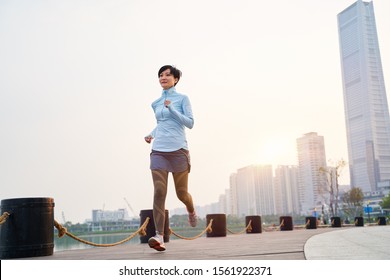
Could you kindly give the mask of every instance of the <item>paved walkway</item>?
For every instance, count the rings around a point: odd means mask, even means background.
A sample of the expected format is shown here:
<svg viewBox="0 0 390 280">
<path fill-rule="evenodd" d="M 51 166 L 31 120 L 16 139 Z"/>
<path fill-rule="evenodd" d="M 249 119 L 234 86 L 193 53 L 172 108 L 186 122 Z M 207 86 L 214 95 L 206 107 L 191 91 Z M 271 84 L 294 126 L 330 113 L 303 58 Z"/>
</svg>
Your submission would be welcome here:
<svg viewBox="0 0 390 280">
<path fill-rule="evenodd" d="M 306 241 L 304 248 L 305 258 L 309 260 L 390 260 L 390 226 L 367 226 L 363 227 L 356 227 L 327 232 L 312 236 Z"/>
<path fill-rule="evenodd" d="M 62 251 L 49 256 L 30 258 L 26 259 L 47 260 L 153 260 L 157 259 L 164 260 L 306 260 L 390 260 L 390 226 L 365 226 L 363 227 L 303 229 L 287 231 L 264 232 L 260 234 L 252 234 L 230 235 L 226 237 L 208 238 L 204 237 L 194 240 L 173 240 L 166 244 L 168 250 L 162 253 L 151 250 L 147 244 L 123 244 L 119 246 L 104 248 L 93 247 L 89 249 Z"/>
<path fill-rule="evenodd" d="M 325 233 L 331 231 L 337 231 L 342 229 L 323 228 L 312 230 L 299 229 L 291 231 L 280 231 L 264 232 L 260 234 L 247 234 L 229 235 L 226 237 L 217 237 L 211 238 L 203 237 L 193 240 L 172 240 L 166 244 L 167 250 L 163 252 L 158 252 L 152 249 L 146 244 L 130 244 L 126 243 L 118 246 L 104 248 L 94 247 L 78 250 L 71 250 L 55 252 L 53 255 L 33 258 L 39 260 L 157 260 L 155 259 L 164 260 L 305 260 L 304 245 L 308 239 L 314 235 Z M 66 236 L 62 238 L 70 238 Z"/>
</svg>

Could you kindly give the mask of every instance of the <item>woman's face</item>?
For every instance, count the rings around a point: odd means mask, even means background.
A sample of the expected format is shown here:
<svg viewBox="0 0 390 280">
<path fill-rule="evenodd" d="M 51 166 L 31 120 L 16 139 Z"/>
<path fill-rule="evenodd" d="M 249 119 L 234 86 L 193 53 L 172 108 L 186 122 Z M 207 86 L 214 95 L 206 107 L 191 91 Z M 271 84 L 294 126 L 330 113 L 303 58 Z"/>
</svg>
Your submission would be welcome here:
<svg viewBox="0 0 390 280">
<path fill-rule="evenodd" d="M 166 69 L 165 71 L 161 72 L 160 77 L 159 75 L 159 80 L 160 84 L 164 90 L 168 89 L 174 86 L 175 84 L 178 80 L 177 78 L 173 78 L 175 77 L 171 74 L 170 69 Z"/>
</svg>

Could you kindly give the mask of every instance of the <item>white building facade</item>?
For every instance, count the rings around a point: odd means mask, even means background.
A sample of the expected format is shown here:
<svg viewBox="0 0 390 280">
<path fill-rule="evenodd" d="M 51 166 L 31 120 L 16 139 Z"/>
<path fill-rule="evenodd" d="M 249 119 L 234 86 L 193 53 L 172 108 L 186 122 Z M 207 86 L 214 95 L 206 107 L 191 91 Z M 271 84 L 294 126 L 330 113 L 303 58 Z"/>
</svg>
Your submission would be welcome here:
<svg viewBox="0 0 390 280">
<path fill-rule="evenodd" d="M 237 206 L 237 216 L 241 217 L 251 215 L 270 215 L 275 214 L 273 187 L 273 178 L 272 165 L 251 165 L 237 170 L 237 173 L 231 175 L 230 185 L 232 189 L 235 188 L 236 192 L 235 191 Z"/>
<path fill-rule="evenodd" d="M 303 137 L 297 139 L 298 164 L 299 166 L 299 198 L 301 214 L 308 214 L 319 205 L 321 205 L 323 202 L 320 196 L 320 191 L 326 182 L 326 178 L 324 173 L 320 172 L 320 167 L 327 167 L 324 141 L 324 137 L 319 135 L 315 132 L 306 133 Z"/>
<path fill-rule="evenodd" d="M 275 170 L 274 185 L 275 202 L 275 206 L 276 214 L 283 215 L 300 214 L 299 199 L 299 170 L 297 166 L 278 165 Z"/>
<path fill-rule="evenodd" d="M 364 192 L 376 191 L 379 185 L 390 181 L 390 124 L 388 107 L 376 27 L 373 2 L 365 2 L 359 0 L 338 14 L 338 26 L 344 100 L 344 104 L 349 160 L 351 187 L 360 187 Z"/>
</svg>

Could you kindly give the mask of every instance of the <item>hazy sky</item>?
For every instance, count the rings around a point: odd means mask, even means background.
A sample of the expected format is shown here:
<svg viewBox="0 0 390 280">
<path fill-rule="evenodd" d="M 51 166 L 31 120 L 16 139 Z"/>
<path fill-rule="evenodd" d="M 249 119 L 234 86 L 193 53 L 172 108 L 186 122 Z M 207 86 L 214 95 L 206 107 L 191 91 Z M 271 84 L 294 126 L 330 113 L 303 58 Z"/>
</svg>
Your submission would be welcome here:
<svg viewBox="0 0 390 280">
<path fill-rule="evenodd" d="M 190 96 L 196 125 L 187 132 L 192 161 L 190 189 L 196 204 L 202 206 L 216 201 L 229 185 L 229 176 L 239 168 L 253 164 L 296 164 L 296 138 L 313 131 L 325 137 L 326 153 L 328 160 L 348 159 L 347 152 L 337 28 L 337 14 L 352 4 L 355 0 L 230 0 L 167 1 L 147 0 L 67 0 L 38 1 L 0 0 L 0 199 L 35 197 L 53 197 L 55 201 L 55 218 L 60 221 L 62 210 L 69 221 L 80 222 L 91 217 L 91 209 L 115 210 L 126 206 L 125 196 L 138 216 L 139 210 L 151 208 L 153 190 L 149 167 L 150 146 L 142 138 L 156 126 L 150 103 L 161 95 L 156 71 L 164 64 L 175 64 L 184 74 L 176 89 Z M 375 0 L 374 5 L 385 79 L 390 84 L 390 0 Z M 171 180 L 166 207 L 170 209 L 183 206 L 175 196 Z M 349 183 L 349 177 L 345 174 L 342 183 Z"/>
</svg>

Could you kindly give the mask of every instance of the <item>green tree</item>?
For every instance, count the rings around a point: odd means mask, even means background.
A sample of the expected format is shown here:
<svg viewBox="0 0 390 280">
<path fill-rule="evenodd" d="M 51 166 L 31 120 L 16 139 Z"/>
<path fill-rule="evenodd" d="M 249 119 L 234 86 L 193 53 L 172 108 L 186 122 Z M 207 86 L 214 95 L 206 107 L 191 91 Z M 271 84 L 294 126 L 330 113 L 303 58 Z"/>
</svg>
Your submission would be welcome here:
<svg viewBox="0 0 390 280">
<path fill-rule="evenodd" d="M 381 205 L 382 209 L 390 209 L 390 192 L 386 197 L 382 198 L 382 202 L 380 202 L 380 207 Z"/>
<path fill-rule="evenodd" d="M 353 188 L 344 194 L 342 198 L 343 204 L 343 210 L 345 214 L 349 217 L 356 216 L 361 216 L 363 211 L 362 212 L 363 206 L 363 201 L 364 195 L 361 188 L 357 187 L 353 187 Z"/>
</svg>

